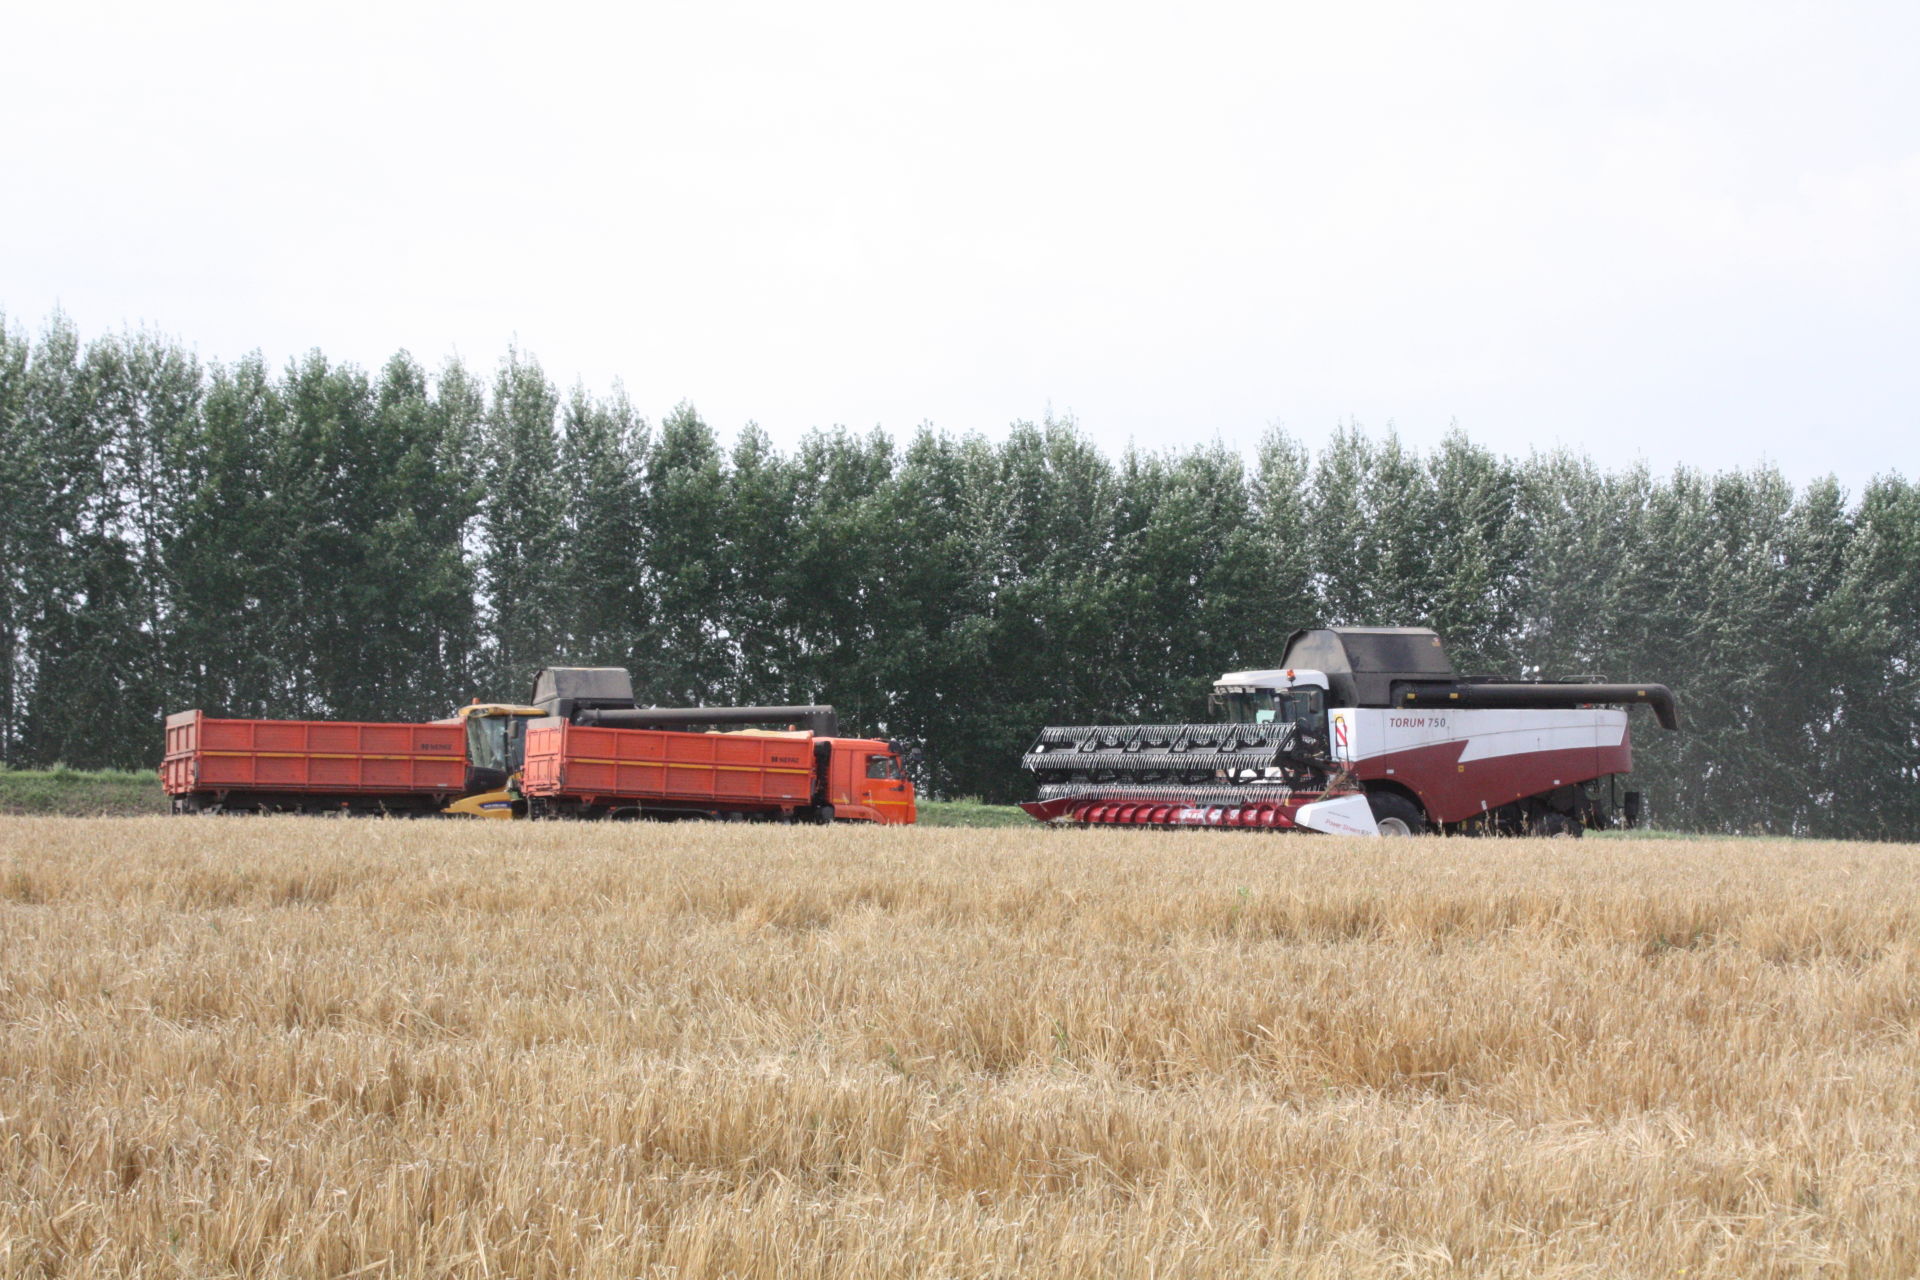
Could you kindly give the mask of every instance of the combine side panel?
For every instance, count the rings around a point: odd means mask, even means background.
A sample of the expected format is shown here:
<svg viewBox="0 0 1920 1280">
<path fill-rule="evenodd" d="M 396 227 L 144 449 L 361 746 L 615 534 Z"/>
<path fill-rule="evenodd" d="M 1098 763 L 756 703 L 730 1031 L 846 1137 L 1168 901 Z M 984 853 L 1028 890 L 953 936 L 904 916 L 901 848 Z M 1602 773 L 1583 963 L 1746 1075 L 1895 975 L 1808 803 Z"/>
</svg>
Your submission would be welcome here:
<svg viewBox="0 0 1920 1280">
<path fill-rule="evenodd" d="M 1335 712 L 1336 754 L 1352 763 L 1354 775 L 1367 782 L 1391 781 L 1417 794 L 1430 819 L 1457 823 L 1523 798 L 1631 770 L 1627 711 L 1609 708 L 1496 710 L 1492 709 L 1441 710 L 1351 708 Z"/>
</svg>

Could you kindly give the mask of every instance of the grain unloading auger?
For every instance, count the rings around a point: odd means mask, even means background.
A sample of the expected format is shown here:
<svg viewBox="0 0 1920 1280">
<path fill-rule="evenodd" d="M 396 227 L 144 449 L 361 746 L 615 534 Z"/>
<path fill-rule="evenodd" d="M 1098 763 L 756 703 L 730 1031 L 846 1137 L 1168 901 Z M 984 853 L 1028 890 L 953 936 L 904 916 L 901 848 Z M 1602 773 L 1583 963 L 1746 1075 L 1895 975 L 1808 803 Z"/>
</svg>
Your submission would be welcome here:
<svg viewBox="0 0 1920 1280">
<path fill-rule="evenodd" d="M 1021 806 L 1039 820 L 1090 825 L 1312 830 L 1335 834 L 1402 835 L 1428 830 L 1579 835 L 1585 828 L 1638 822 L 1640 793 L 1619 791 L 1617 779 L 1632 769 L 1625 705 L 1648 704 L 1666 729 L 1678 727 L 1674 696 L 1662 685 L 1457 677 L 1435 632 L 1413 628 L 1341 628 L 1298 631 L 1288 640 L 1281 669 L 1229 673 L 1216 682 L 1212 703 L 1222 720 L 1208 724 L 1048 727 L 1021 761 L 1040 783 L 1038 798 Z"/>
</svg>

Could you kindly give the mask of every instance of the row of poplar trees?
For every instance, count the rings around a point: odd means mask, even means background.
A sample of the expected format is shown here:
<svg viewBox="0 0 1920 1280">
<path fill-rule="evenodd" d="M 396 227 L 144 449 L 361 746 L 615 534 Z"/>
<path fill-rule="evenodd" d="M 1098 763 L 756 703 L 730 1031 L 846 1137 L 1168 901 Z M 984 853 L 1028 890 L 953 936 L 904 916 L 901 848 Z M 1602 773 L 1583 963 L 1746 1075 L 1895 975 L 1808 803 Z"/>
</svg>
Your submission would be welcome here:
<svg viewBox="0 0 1920 1280">
<path fill-rule="evenodd" d="M 34 337 L 0 321 L 0 682 L 0 751 L 7 766 L 152 767 L 165 712 L 194 707 L 237 716 L 430 719 L 473 697 L 519 701 L 546 663 L 628 666 L 643 700 L 663 704 L 830 701 L 852 728 L 923 744 L 923 783 L 938 795 L 1023 796 L 1017 759 L 1042 724 L 1202 718 L 1217 673 L 1276 661 L 1289 630 L 1314 623 L 1433 625 L 1462 671 L 1663 680 L 1679 691 L 1685 727 L 1669 735 L 1635 713 L 1639 778 L 1656 821 L 1680 828 L 1920 838 L 1920 484 L 1891 474 L 1850 495 L 1828 479 L 1796 487 L 1770 468 L 1664 474 L 1562 452 L 1506 459 L 1453 434 L 1430 452 L 1347 427 L 1309 446 L 1276 430 L 1249 457 L 1218 444 L 1109 456 L 1069 422 L 1019 423 L 1002 436 L 816 432 L 787 452 L 752 425 L 723 440 L 687 405 L 651 422 L 620 394 L 561 393 L 531 358 L 513 352 L 486 378 L 453 363 L 432 374 L 403 354 L 373 373 L 314 354 L 276 370 L 257 357 L 219 366 L 146 332 L 85 340 L 60 317 Z"/>
</svg>

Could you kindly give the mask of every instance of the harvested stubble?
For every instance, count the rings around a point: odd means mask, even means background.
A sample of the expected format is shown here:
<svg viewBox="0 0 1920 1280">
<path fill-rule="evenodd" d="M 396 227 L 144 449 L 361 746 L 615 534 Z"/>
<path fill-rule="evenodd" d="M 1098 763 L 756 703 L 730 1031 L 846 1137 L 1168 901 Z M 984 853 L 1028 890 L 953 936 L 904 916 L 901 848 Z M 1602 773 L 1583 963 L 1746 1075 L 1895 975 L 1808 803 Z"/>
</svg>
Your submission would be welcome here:
<svg viewBox="0 0 1920 1280">
<path fill-rule="evenodd" d="M 0 821 L 0 1275 L 731 1276 L 1911 1276 L 1920 1265 L 1920 848 L 1804 843 L 1353 841 L 1242 835 L 162 818 Z"/>
</svg>

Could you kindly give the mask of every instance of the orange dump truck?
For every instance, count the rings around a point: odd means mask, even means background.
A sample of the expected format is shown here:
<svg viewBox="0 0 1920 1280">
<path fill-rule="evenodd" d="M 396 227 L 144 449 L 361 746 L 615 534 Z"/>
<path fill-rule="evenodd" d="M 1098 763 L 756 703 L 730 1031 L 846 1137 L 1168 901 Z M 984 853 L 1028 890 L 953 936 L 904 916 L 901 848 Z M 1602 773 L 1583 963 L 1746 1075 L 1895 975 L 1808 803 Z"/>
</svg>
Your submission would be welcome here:
<svg viewBox="0 0 1920 1280">
<path fill-rule="evenodd" d="M 444 722 L 420 723 L 220 719 L 196 710 L 168 716 L 161 779 L 176 812 L 293 812 L 431 814 L 483 817 L 746 817 L 808 821 L 914 822 L 915 799 L 899 746 L 875 739 L 843 738 L 832 706 L 642 707 L 634 700 L 629 674 L 620 668 L 547 668 L 537 675 L 531 704 L 472 703 Z M 777 730 L 735 728 L 776 724 Z"/>
<path fill-rule="evenodd" d="M 529 722 L 520 786 L 532 817 L 732 817 L 795 821 L 863 821 L 901 824 L 915 822 L 915 793 L 896 748 L 881 740 L 818 736 L 810 732 L 706 732 L 583 725 L 558 716 Z"/>
<path fill-rule="evenodd" d="M 161 779 L 176 812 L 272 810 L 406 812 L 436 813 L 469 789 L 465 725 L 460 721 L 438 724 L 367 722 L 218 719 L 194 709 L 167 717 Z"/>
</svg>

